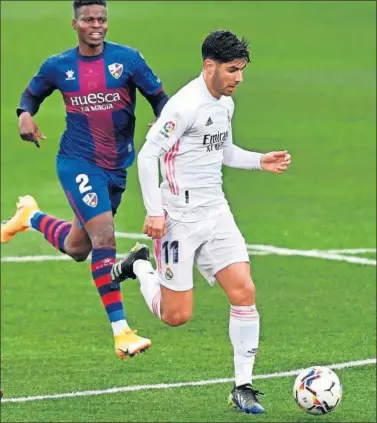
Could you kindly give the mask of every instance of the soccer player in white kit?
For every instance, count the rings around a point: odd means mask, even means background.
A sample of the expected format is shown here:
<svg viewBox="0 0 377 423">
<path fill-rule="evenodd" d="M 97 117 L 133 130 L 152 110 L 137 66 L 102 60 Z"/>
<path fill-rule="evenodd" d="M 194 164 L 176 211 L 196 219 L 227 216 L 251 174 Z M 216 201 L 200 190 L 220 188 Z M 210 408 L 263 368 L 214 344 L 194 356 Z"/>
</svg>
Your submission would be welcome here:
<svg viewBox="0 0 377 423">
<path fill-rule="evenodd" d="M 145 207 L 147 211 L 143 231 L 154 240 L 154 250 L 157 266 L 155 271 L 149 260 L 148 246 L 137 244 L 128 255 L 113 267 L 113 282 L 118 283 L 127 278 L 139 279 L 142 293 L 149 308 L 156 316 L 169 325 L 176 326 L 183 324 L 191 318 L 193 307 L 193 265 L 197 265 L 200 271 L 210 284 L 219 283 L 227 295 L 230 302 L 229 334 L 234 350 L 235 383 L 228 400 L 229 404 L 243 412 L 256 414 L 265 412 L 257 397 L 261 394 L 252 385 L 253 366 L 259 343 L 259 316 L 255 303 L 255 287 L 250 275 L 249 257 L 245 241 L 235 222 L 222 188 L 222 166 L 251 170 L 261 169 L 275 173 L 284 173 L 292 159 L 286 150 L 262 154 L 244 150 L 233 144 L 232 133 L 232 118 L 234 110 L 234 103 L 231 96 L 243 79 L 243 70 L 250 61 L 248 43 L 245 39 L 240 39 L 230 31 L 212 31 L 202 44 L 203 69 L 199 77 L 190 82 L 169 99 L 158 119 L 147 134 L 146 141 L 138 156 L 138 173 Z M 163 180 L 160 186 L 158 168 L 159 162 Z"/>
</svg>

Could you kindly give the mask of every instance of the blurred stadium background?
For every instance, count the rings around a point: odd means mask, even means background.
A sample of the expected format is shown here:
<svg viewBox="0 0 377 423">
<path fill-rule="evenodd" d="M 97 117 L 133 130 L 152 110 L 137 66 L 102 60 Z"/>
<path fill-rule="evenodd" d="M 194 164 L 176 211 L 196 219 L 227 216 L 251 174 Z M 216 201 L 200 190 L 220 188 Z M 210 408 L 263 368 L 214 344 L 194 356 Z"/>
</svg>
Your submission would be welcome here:
<svg viewBox="0 0 377 423">
<path fill-rule="evenodd" d="M 376 101 L 376 3 L 371 1 L 315 2 L 275 1 L 243 2 L 211 1 L 109 1 L 109 40 L 138 48 L 163 82 L 169 95 L 201 72 L 200 44 L 211 29 L 230 29 L 251 39 L 252 62 L 245 72 L 244 82 L 235 95 L 234 141 L 240 146 L 257 151 L 288 149 L 294 159 L 288 174 L 280 176 L 225 169 L 225 190 L 238 223 L 249 245 L 261 320 L 261 344 L 256 366 L 257 376 L 279 373 L 255 382 L 256 387 L 267 394 L 263 400 L 268 414 L 253 419 L 261 421 L 317 421 L 298 410 L 292 397 L 293 375 L 284 376 L 280 373 L 313 365 L 354 362 L 361 365 L 336 370 L 344 385 L 344 398 L 338 409 L 320 421 L 376 421 Z M 135 282 L 122 286 L 129 322 L 155 343 L 149 353 L 123 363 L 115 358 L 110 330 L 91 278 L 88 264 L 42 258 L 58 254 L 37 233 L 25 233 L 1 248 L 1 387 L 5 392 L 1 407 L 1 422 L 176 421 L 250 421 L 250 417 L 227 410 L 226 398 L 233 383 L 219 380 L 233 376 L 232 352 L 228 336 L 228 302 L 219 287 L 210 288 L 196 272 L 194 319 L 179 329 L 166 327 L 149 313 Z M 21 92 L 45 58 L 76 45 L 76 35 L 70 27 L 72 8 L 70 1 L 1 1 L 1 217 L 12 215 L 18 195 L 34 194 L 43 210 L 68 220 L 72 216 L 55 174 L 55 156 L 64 126 L 64 109 L 60 93 L 55 93 L 42 107 L 36 121 L 47 138 L 40 150 L 19 140 L 15 111 Z M 129 171 L 128 188 L 116 220 L 118 252 L 126 252 L 135 242 L 130 236 L 141 232 L 144 213 L 135 166 Z M 141 147 L 152 113 L 146 101 L 138 96 L 136 146 Z M 59 394 L 140 385 L 140 390 L 63 398 Z M 211 385 L 146 389 L 146 385 L 186 383 L 213 380 Z M 51 394 L 54 398 L 39 400 L 26 397 Z M 27 398 L 27 402 L 10 402 L 15 398 Z M 364 365 L 367 358 L 375 364 Z"/>
</svg>

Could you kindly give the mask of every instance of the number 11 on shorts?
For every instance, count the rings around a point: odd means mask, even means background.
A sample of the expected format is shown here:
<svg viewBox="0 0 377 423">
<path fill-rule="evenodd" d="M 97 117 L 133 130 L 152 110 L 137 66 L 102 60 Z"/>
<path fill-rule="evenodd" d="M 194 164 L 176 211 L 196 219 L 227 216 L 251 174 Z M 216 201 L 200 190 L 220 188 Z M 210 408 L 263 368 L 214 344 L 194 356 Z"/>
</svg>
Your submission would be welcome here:
<svg viewBox="0 0 377 423">
<path fill-rule="evenodd" d="M 173 257 L 173 264 L 177 264 L 179 260 L 179 243 L 178 241 L 174 241 L 170 242 L 170 247 L 169 245 L 169 241 L 165 241 L 162 245 L 162 250 L 164 251 L 164 255 L 165 263 L 169 265 L 169 251 L 172 250 Z"/>
</svg>

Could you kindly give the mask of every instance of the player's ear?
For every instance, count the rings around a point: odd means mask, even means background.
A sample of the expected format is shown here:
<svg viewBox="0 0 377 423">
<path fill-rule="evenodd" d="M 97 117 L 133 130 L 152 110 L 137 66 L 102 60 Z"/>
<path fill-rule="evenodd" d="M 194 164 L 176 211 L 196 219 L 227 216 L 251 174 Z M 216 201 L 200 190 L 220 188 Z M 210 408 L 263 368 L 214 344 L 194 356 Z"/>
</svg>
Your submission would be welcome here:
<svg viewBox="0 0 377 423">
<path fill-rule="evenodd" d="M 203 65 L 204 70 L 210 75 L 214 73 L 216 65 L 215 61 L 211 59 L 205 59 Z"/>
<path fill-rule="evenodd" d="M 74 19 L 72 21 L 72 27 L 76 32 L 77 30 L 77 21 L 78 20 Z"/>
</svg>

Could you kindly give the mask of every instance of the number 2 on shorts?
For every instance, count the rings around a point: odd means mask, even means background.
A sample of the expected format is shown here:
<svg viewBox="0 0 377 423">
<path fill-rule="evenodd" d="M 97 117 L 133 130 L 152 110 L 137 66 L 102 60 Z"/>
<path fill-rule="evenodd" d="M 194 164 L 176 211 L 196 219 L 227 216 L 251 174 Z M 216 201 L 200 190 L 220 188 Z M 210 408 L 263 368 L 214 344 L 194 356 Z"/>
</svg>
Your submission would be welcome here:
<svg viewBox="0 0 377 423">
<path fill-rule="evenodd" d="M 76 183 L 80 184 L 79 185 L 79 192 L 82 194 L 93 189 L 91 185 L 88 185 L 89 181 L 88 175 L 84 174 L 79 174 L 76 178 Z"/>
</svg>

